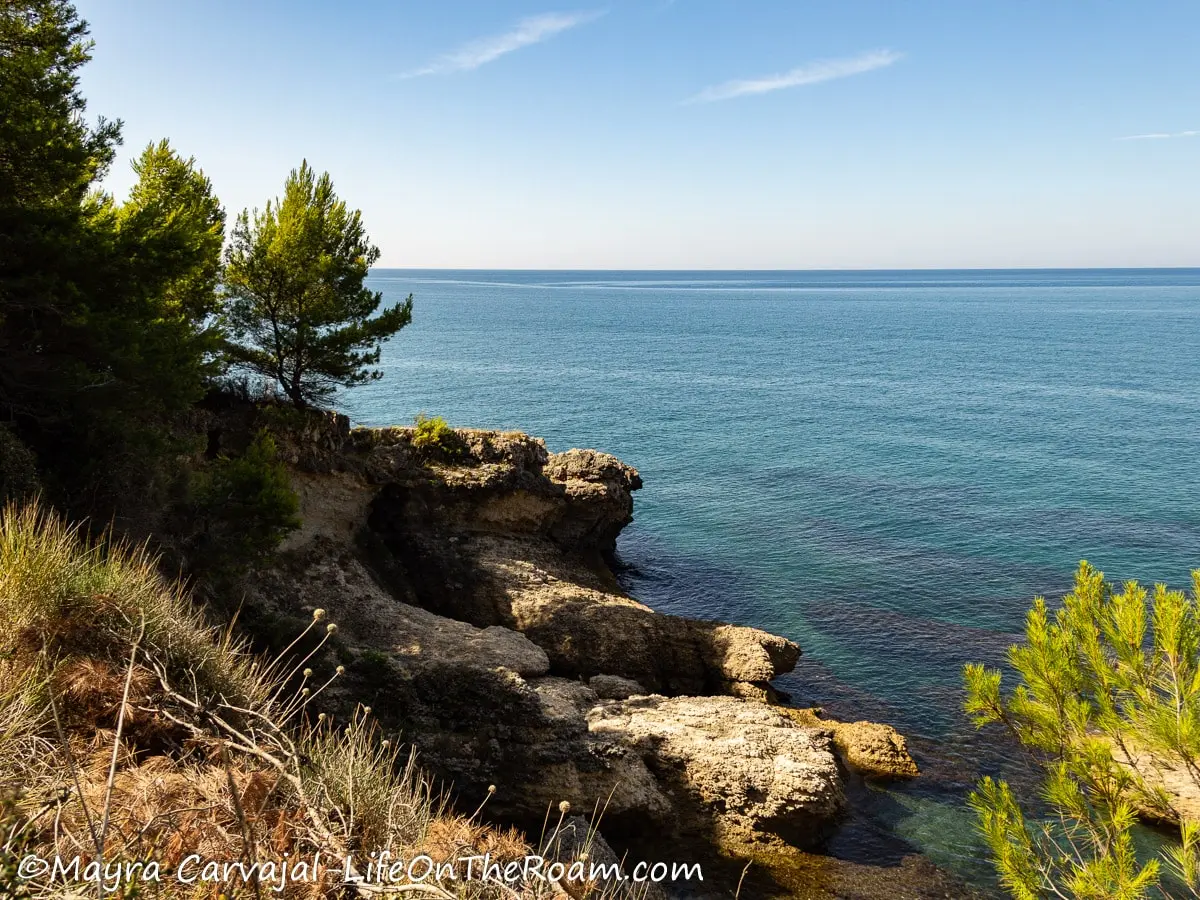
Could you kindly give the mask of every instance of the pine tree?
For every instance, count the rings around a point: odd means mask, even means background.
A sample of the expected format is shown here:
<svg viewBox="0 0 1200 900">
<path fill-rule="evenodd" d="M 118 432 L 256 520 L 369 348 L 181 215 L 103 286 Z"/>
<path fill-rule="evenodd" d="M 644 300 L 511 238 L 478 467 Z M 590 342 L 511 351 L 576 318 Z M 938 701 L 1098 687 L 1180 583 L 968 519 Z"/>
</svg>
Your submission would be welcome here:
<svg viewBox="0 0 1200 900">
<path fill-rule="evenodd" d="M 986 778 L 970 797 L 1002 884 L 1015 898 L 1136 898 L 1170 896 L 1162 877 L 1169 872 L 1195 896 L 1200 884 L 1200 823 L 1190 821 L 1177 807 L 1180 794 L 1164 790 L 1164 770 L 1188 792 L 1200 795 L 1200 571 L 1194 572 L 1192 596 L 1157 585 L 1151 595 L 1134 581 L 1114 590 L 1101 573 L 1083 561 L 1060 609 L 1053 616 L 1040 596 L 1027 616 L 1025 643 L 1010 648 L 1009 661 L 1020 682 L 1005 696 L 1001 672 L 973 664 L 965 667 L 966 709 L 979 727 L 1001 722 L 1029 752 L 1044 774 L 1043 799 L 1049 808 L 1049 818 L 1029 818 L 1008 783 Z M 1181 823 L 1181 842 L 1155 858 L 1138 858 L 1132 831 L 1139 814 Z"/>
<path fill-rule="evenodd" d="M 233 363 L 278 383 L 280 389 L 298 408 L 328 400 L 336 390 L 380 378 L 382 373 L 369 367 L 379 362 L 382 344 L 411 321 L 412 297 L 375 316 L 383 295 L 363 286 L 370 266 L 379 259 L 379 250 L 369 242 L 358 210 L 351 212 L 336 195 L 328 172 L 318 177 L 306 161 L 286 179 L 283 198 L 268 202 L 264 211 L 243 212 L 234 229 L 226 260 L 225 287 L 227 294 L 224 322 L 230 338 L 226 350 Z"/>
<path fill-rule="evenodd" d="M 134 166 L 139 178 L 127 202 L 120 205 L 97 189 L 119 141 L 119 123 L 85 124 L 85 103 L 78 89 L 78 69 L 90 59 L 85 27 L 70 4 L 61 0 L 0 0 L 0 219 L 0 417 L 25 418 L 52 428 L 108 409 L 120 415 L 185 408 L 202 394 L 218 344 L 213 329 L 225 217 L 205 176 L 163 142 L 148 147 Z"/>
<path fill-rule="evenodd" d="M 12 437 L 34 453 L 48 493 L 78 514 L 108 518 L 131 501 L 156 506 L 152 484 L 164 482 L 176 451 L 170 439 L 170 421 L 198 399 L 217 370 L 215 320 L 224 216 L 204 174 L 163 142 L 147 149 L 135 166 L 139 179 L 127 202 L 120 204 L 98 188 L 121 137 L 119 123 L 87 124 L 78 75 L 91 54 L 85 25 L 67 0 L 0 0 L 0 422 L 10 425 Z"/>
<path fill-rule="evenodd" d="M 91 366 L 94 346 L 81 322 L 90 311 L 89 285 L 95 265 L 102 262 L 107 240 L 94 227 L 104 205 L 90 193 L 109 166 L 120 137 L 120 123 L 100 120 L 92 127 L 84 120 L 85 102 L 78 89 L 78 70 L 91 58 L 86 26 L 67 0 L 0 0 L 0 414 L 9 419 L 18 415 L 41 420 L 55 417 L 81 385 L 104 380 Z"/>
<path fill-rule="evenodd" d="M 220 308 L 219 286 L 225 215 L 210 183 L 193 158 L 183 158 L 164 140 L 147 146 L 133 166 L 138 179 L 125 203 L 115 209 L 117 240 L 123 265 L 125 293 L 132 306 L 131 315 L 109 319 L 124 320 L 126 331 L 110 343 L 120 351 L 113 363 L 127 383 L 138 385 L 142 404 L 154 397 L 160 407 L 170 410 L 185 408 L 200 398 L 207 384 L 220 372 L 221 335 L 216 321 Z"/>
</svg>

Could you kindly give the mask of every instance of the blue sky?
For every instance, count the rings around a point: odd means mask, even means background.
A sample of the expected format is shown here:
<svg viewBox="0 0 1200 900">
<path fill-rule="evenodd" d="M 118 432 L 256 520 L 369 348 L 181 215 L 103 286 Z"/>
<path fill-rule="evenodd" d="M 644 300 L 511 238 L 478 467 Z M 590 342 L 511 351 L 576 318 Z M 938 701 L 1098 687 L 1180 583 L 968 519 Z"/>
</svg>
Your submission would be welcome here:
<svg viewBox="0 0 1200 900">
<path fill-rule="evenodd" d="M 511 268 L 814 268 L 1200 265 L 1200 3 L 1057 0 L 982 2 L 651 0 L 575 5 L 515 2 L 275 2 L 79 0 L 98 46 L 82 81 L 91 113 L 124 119 L 126 145 L 107 185 L 120 195 L 129 187 L 129 159 L 149 141 L 165 136 L 202 165 L 231 215 L 279 194 L 285 174 L 304 158 L 332 174 L 340 195 L 359 208 L 387 266 Z"/>
</svg>

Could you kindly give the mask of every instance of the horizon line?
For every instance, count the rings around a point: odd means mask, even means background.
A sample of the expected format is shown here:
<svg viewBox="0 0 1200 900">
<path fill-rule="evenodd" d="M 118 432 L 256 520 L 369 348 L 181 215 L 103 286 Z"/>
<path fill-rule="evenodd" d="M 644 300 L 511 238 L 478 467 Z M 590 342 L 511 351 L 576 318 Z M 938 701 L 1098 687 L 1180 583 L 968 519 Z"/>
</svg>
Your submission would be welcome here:
<svg viewBox="0 0 1200 900">
<path fill-rule="evenodd" d="M 1031 272 L 1046 271 L 1200 271 L 1200 264 L 1193 265 L 1145 266 L 975 266 L 953 267 L 853 267 L 831 268 L 730 268 L 708 267 L 680 268 L 628 267 L 621 268 L 555 267 L 413 266 L 372 266 L 370 270 L 492 272 L 754 272 L 783 273 L 806 272 L 812 273 L 843 272 L 1000 272 L 1019 271 Z"/>
</svg>

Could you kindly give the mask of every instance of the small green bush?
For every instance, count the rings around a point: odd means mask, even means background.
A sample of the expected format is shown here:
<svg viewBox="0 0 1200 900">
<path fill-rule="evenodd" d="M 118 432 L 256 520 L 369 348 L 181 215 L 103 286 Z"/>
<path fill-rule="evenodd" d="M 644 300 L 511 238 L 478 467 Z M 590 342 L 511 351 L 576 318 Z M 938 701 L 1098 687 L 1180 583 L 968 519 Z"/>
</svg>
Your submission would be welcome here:
<svg viewBox="0 0 1200 900">
<path fill-rule="evenodd" d="M 193 549 L 193 567 L 209 574 L 236 574 L 273 551 L 288 533 L 300 526 L 299 499 L 291 487 L 286 467 L 278 459 L 274 440 L 266 430 L 261 430 L 241 457 L 220 457 L 204 471 L 194 476 L 189 513 L 200 528 Z"/>
<path fill-rule="evenodd" d="M 414 448 L 422 452 L 448 459 L 460 459 L 465 453 L 465 448 L 461 439 L 442 417 L 430 417 L 424 413 L 419 413 L 414 420 L 414 432 L 411 443 Z"/>
<path fill-rule="evenodd" d="M 39 483 L 36 458 L 31 450 L 23 444 L 9 428 L 0 425 L 0 502 L 7 500 L 19 500 L 31 497 L 39 492 Z"/>
</svg>

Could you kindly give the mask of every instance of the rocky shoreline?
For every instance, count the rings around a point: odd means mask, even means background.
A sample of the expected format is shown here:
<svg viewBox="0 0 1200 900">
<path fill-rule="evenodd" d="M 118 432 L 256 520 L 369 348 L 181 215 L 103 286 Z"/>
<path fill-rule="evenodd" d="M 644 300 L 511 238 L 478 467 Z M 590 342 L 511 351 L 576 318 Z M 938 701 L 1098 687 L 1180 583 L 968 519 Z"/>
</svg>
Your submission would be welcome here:
<svg viewBox="0 0 1200 900">
<path fill-rule="evenodd" d="M 820 846 L 846 815 L 847 778 L 908 778 L 918 774 L 903 737 L 884 724 L 828 722 L 815 711 L 788 708 L 770 682 L 795 666 L 801 652 L 794 642 L 758 629 L 660 614 L 624 594 L 609 567 L 618 534 L 632 519 L 632 492 L 642 486 L 636 469 L 592 449 L 550 454 L 541 440 L 519 433 L 461 430 L 444 446 L 416 446 L 412 428 L 352 429 L 343 415 L 312 413 L 284 428 L 272 426 L 301 500 L 302 528 L 286 541 L 275 564 L 249 577 L 246 603 L 261 615 L 303 617 L 322 607 L 339 625 L 339 657 L 347 673 L 331 703 L 367 702 L 386 727 L 395 728 L 464 807 L 487 801 L 487 815 L 535 831 L 561 802 L 591 815 L 614 845 L 685 847 L 695 859 L 754 860 L 788 868 L 791 854 Z M 216 413 L 208 426 L 210 452 L 235 452 L 258 425 L 259 410 Z"/>
</svg>

